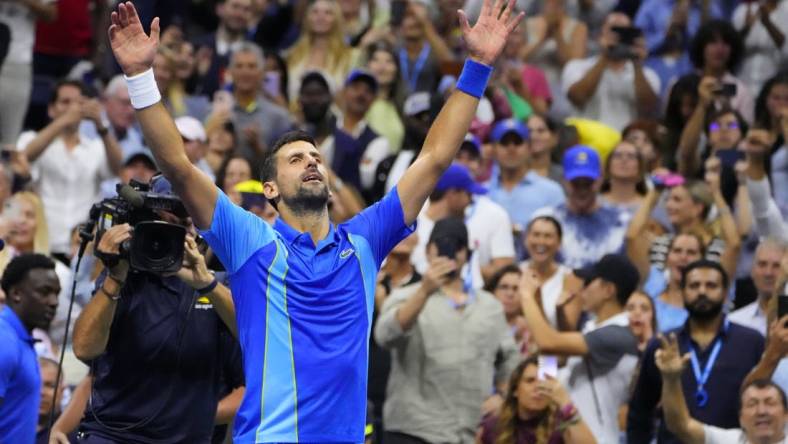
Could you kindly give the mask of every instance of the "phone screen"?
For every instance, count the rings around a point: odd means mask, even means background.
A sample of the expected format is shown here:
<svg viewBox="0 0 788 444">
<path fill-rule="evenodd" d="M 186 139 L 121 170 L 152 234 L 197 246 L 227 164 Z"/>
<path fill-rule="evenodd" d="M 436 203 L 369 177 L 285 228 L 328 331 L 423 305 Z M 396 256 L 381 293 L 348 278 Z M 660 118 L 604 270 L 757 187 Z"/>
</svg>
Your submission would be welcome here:
<svg viewBox="0 0 788 444">
<path fill-rule="evenodd" d="M 558 373 L 558 360 L 557 356 L 551 355 L 540 355 L 538 358 L 538 371 L 537 376 L 539 380 L 544 380 L 548 378 L 556 378 Z"/>
</svg>

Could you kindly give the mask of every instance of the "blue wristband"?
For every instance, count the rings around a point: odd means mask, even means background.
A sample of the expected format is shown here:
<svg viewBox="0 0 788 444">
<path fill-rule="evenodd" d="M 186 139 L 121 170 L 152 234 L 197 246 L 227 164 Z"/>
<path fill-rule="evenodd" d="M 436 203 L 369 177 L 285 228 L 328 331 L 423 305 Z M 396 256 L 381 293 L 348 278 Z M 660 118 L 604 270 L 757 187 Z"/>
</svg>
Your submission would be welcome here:
<svg viewBox="0 0 788 444">
<path fill-rule="evenodd" d="M 493 70 L 490 66 L 467 59 L 456 85 L 456 88 L 465 93 L 480 99 L 483 94 Z"/>
</svg>

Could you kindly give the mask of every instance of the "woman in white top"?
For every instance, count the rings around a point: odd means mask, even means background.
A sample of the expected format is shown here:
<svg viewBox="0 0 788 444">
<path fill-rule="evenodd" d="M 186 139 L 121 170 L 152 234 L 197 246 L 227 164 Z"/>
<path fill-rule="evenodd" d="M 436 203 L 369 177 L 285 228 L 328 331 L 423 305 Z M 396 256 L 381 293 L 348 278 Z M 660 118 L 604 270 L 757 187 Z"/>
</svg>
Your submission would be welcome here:
<svg viewBox="0 0 788 444">
<path fill-rule="evenodd" d="M 743 56 L 742 64 L 738 72 L 738 76 L 747 86 L 754 93 L 760 90 L 765 81 L 777 73 L 781 65 L 788 61 L 788 45 L 786 45 L 786 36 L 785 27 L 788 22 L 788 2 L 777 0 L 767 0 L 763 2 L 743 2 L 734 10 L 732 21 L 735 27 L 742 36 L 745 50 Z"/>
<path fill-rule="evenodd" d="M 540 290 L 538 294 L 540 305 L 548 321 L 554 328 L 562 330 L 572 330 L 576 329 L 582 308 L 580 298 L 572 297 L 580 288 L 580 280 L 572 274 L 570 269 L 557 261 L 557 256 L 560 249 L 562 238 L 562 229 L 560 223 L 554 218 L 550 216 L 539 216 L 531 220 L 526 229 L 524 241 L 524 245 L 530 259 L 520 264 L 522 270 L 535 273 L 540 283 Z"/>
</svg>

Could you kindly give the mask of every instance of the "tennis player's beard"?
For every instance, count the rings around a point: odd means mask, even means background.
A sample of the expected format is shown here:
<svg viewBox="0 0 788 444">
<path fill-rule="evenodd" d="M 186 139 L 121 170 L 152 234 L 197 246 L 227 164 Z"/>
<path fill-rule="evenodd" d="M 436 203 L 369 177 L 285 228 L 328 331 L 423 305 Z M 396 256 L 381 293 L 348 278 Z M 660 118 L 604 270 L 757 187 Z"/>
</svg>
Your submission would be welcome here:
<svg viewBox="0 0 788 444">
<path fill-rule="evenodd" d="M 282 200 L 289 209 L 296 215 L 302 217 L 307 215 L 318 214 L 322 213 L 326 210 L 329 198 L 329 192 L 327 187 L 324 185 L 315 189 L 311 189 L 301 186 L 293 196 L 282 196 Z"/>
<path fill-rule="evenodd" d="M 712 319 L 719 315 L 723 307 L 723 301 L 712 301 L 706 294 L 698 295 L 697 299 L 691 303 L 685 303 L 685 307 L 688 311 L 690 317 L 699 321 L 707 321 Z"/>
</svg>

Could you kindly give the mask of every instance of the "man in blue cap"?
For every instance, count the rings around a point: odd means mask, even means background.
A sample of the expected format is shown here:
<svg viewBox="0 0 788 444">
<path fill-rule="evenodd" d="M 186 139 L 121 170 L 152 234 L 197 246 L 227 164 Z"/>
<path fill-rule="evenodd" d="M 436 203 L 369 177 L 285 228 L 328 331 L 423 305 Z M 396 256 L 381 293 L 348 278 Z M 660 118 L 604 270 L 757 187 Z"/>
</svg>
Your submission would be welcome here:
<svg viewBox="0 0 788 444">
<path fill-rule="evenodd" d="M 530 169 L 529 160 L 529 130 L 520 120 L 508 119 L 500 122 L 495 125 L 491 134 L 491 139 L 495 145 L 493 153 L 498 169 L 491 179 L 488 184 L 491 199 L 507 210 L 514 224 L 516 231 L 521 231 L 528 224 L 536 210 L 543 207 L 557 205 L 565 201 L 564 193 L 560 186 L 552 180 L 544 178 Z"/>
<path fill-rule="evenodd" d="M 515 255 L 510 218 L 503 208 L 485 196 L 487 190 L 473 180 L 468 169 L 459 163 L 454 163 L 446 170 L 437 183 L 434 191 L 430 196 L 427 207 L 419 214 L 417 228 L 419 242 L 411 255 L 411 259 L 417 271 L 422 274 L 426 273 L 428 264 L 426 249 L 428 239 L 436 221 L 449 217 L 463 218 L 467 226 L 470 245 L 473 253 L 469 261 L 470 268 L 465 276 L 469 283 L 475 288 L 482 288 L 485 280 L 489 279 L 499 268 L 514 262 Z"/>
<path fill-rule="evenodd" d="M 564 259 L 564 264 L 572 268 L 581 268 L 594 263 L 605 254 L 622 252 L 624 237 L 629 217 L 618 209 L 601 204 L 599 197 L 602 178 L 601 174 L 600 157 L 594 149 L 583 145 L 577 145 L 566 151 L 563 158 L 564 178 L 563 183 L 567 198 L 566 202 L 540 209 L 534 215 L 549 215 L 555 217 L 561 224 L 563 229 L 562 246 L 561 252 Z"/>
</svg>

